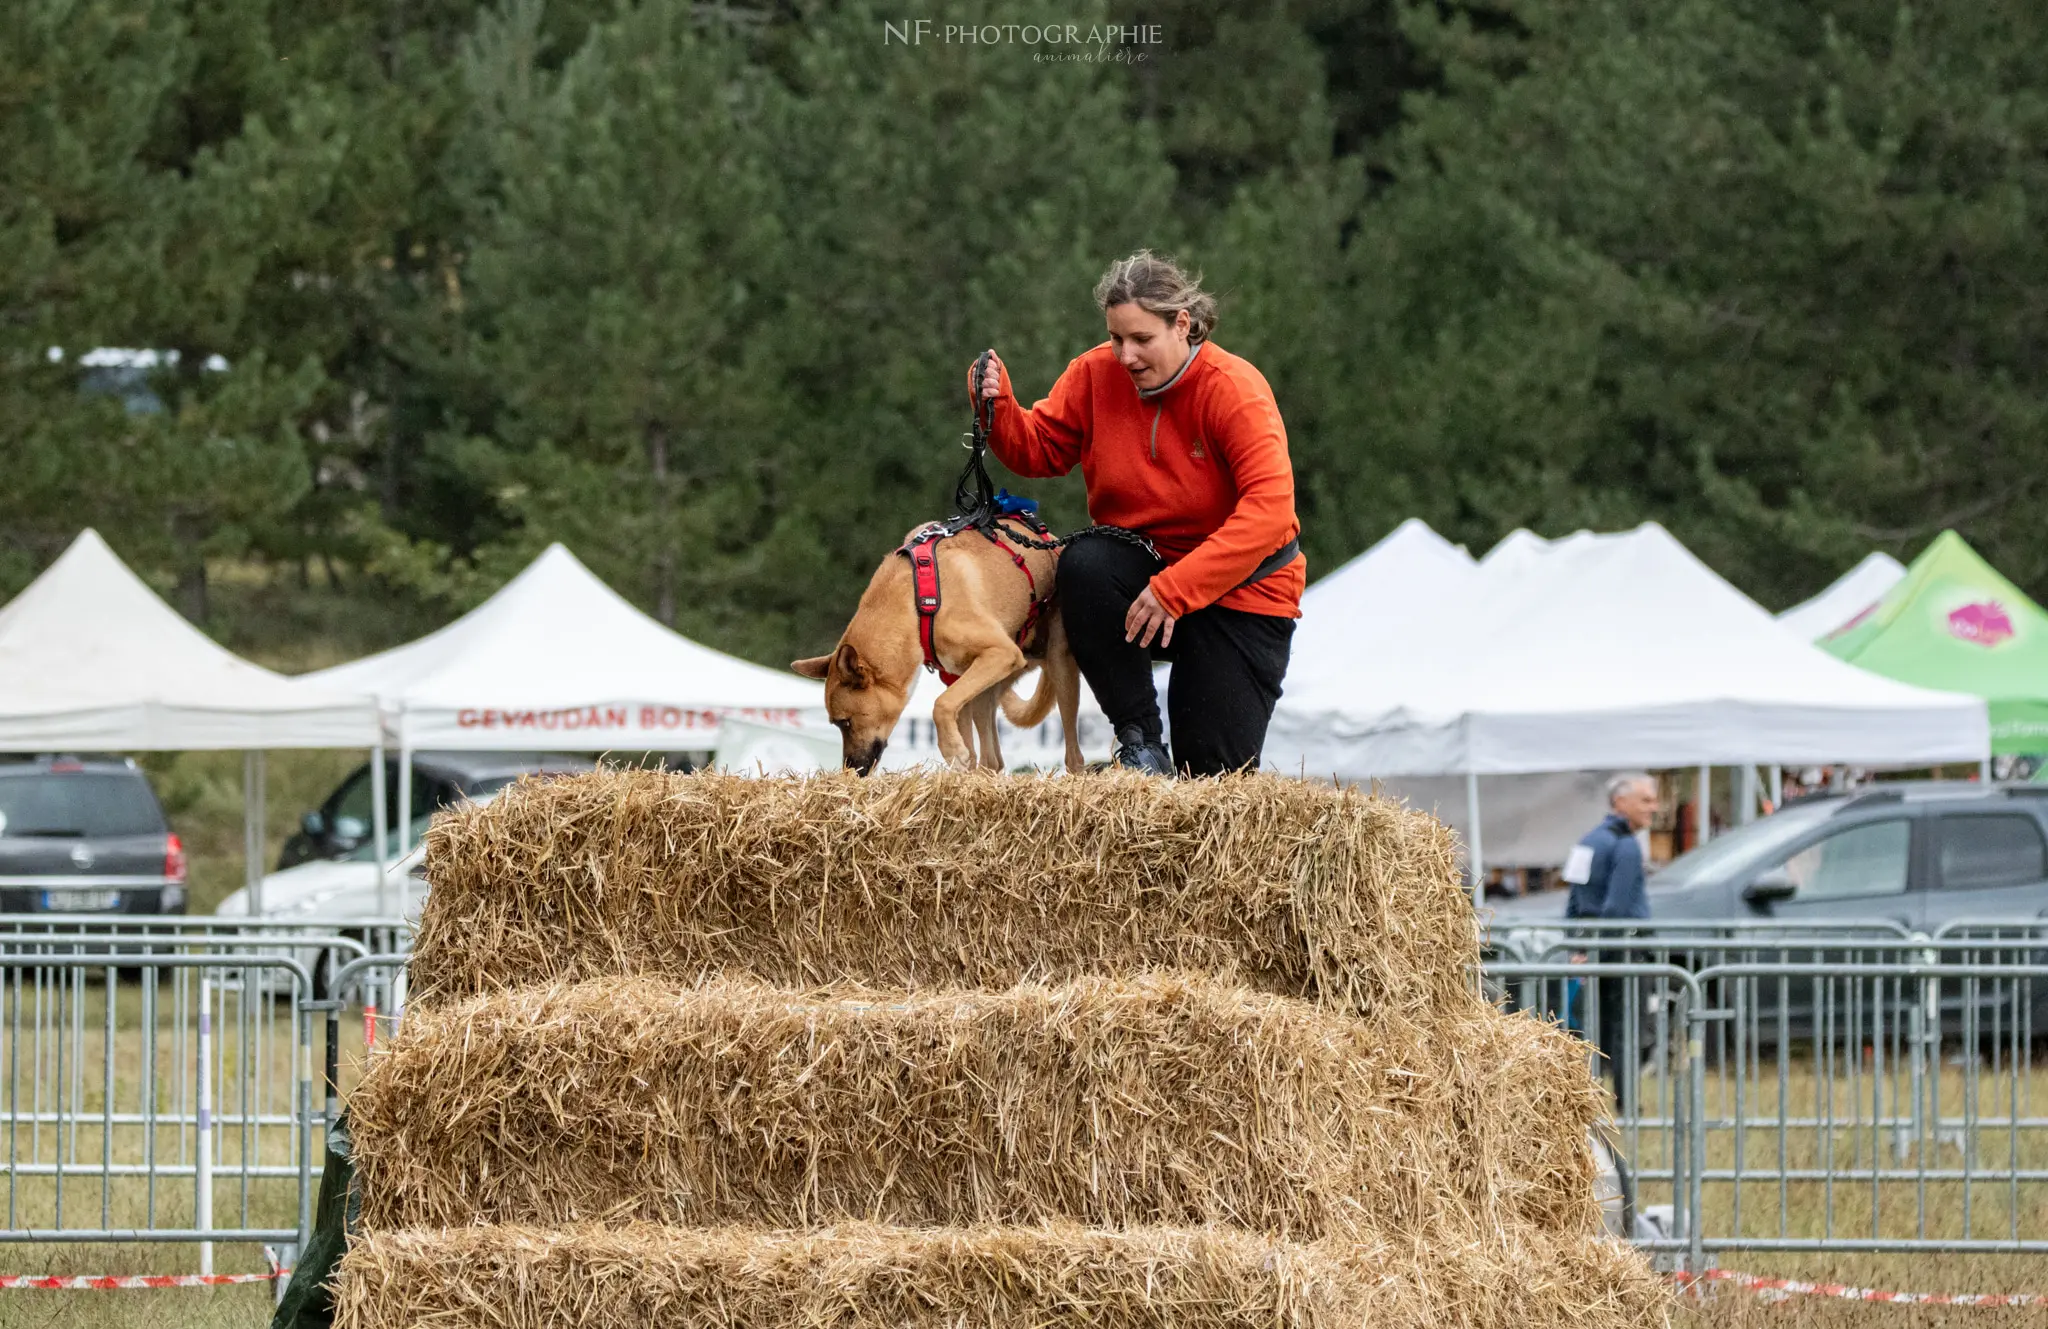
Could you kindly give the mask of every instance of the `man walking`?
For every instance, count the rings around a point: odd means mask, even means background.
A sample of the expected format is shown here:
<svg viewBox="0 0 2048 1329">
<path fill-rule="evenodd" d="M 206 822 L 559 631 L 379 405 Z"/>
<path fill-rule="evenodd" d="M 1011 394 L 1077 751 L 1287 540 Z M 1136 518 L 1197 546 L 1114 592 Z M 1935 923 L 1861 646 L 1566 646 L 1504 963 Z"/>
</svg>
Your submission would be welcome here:
<svg viewBox="0 0 2048 1329">
<path fill-rule="evenodd" d="M 1646 772 L 1631 772 L 1615 776 L 1606 787 L 1611 814 L 1581 839 L 1568 858 L 1562 877 L 1571 886 L 1565 914 L 1568 919 L 1646 919 L 1650 916 L 1642 850 L 1635 835 L 1649 826 L 1659 806 L 1655 779 Z M 1618 1115 L 1633 1116 L 1641 1037 L 1639 1020 L 1631 1021 L 1632 996 L 1640 993 L 1640 979 L 1609 977 L 1596 980 L 1597 1028 L 1591 1031 L 1613 1082 Z M 1607 947 L 1595 953 L 1602 962 L 1625 963 L 1633 958 L 1626 948 Z"/>
</svg>

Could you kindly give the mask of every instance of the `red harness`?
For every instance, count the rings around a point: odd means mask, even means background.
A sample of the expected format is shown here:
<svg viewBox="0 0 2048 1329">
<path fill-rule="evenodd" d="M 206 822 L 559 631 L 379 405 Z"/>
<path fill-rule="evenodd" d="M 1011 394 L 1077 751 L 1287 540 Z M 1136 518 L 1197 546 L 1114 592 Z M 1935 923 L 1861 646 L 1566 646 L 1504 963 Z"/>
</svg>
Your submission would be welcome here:
<svg viewBox="0 0 2048 1329">
<path fill-rule="evenodd" d="M 941 604 L 940 576 L 936 560 L 936 546 L 939 541 L 960 533 L 949 529 L 945 523 L 933 522 L 917 529 L 896 552 L 907 557 L 912 566 L 914 601 L 918 615 L 920 640 L 926 667 L 935 671 L 946 685 L 951 686 L 960 677 L 942 667 L 936 653 L 934 623 Z M 1026 579 L 1031 599 L 1025 620 L 1017 639 L 1020 648 L 1028 650 L 1040 617 L 1041 603 L 1036 593 L 1035 577 L 1023 555 L 1002 537 L 996 527 L 983 528 L 983 534 L 1007 553 Z"/>
</svg>

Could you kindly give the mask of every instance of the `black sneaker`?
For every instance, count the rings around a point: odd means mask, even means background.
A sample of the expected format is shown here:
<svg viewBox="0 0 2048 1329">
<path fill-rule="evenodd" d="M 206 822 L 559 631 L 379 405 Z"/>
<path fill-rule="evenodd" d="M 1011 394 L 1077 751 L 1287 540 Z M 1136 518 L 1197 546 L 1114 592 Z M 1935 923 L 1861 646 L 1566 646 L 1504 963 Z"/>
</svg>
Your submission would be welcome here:
<svg viewBox="0 0 2048 1329">
<path fill-rule="evenodd" d="M 1120 727 L 1117 731 L 1113 763 L 1117 767 L 1170 778 L 1176 774 L 1169 754 L 1161 738 L 1156 735 L 1147 734 L 1141 726 L 1133 724 Z"/>
</svg>

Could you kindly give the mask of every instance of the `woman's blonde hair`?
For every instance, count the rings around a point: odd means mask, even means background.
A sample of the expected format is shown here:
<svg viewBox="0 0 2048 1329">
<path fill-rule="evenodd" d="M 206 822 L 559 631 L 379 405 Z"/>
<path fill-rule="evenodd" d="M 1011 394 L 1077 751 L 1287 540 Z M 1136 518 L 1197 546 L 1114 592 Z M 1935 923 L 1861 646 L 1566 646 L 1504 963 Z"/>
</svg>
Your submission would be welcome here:
<svg viewBox="0 0 2048 1329">
<path fill-rule="evenodd" d="M 1105 311 L 1119 304 L 1132 303 L 1173 323 L 1178 312 L 1187 311 L 1190 319 L 1189 339 L 1194 342 L 1204 341 L 1213 333 L 1217 317 L 1216 298 L 1202 288 L 1200 273 L 1190 276 L 1169 257 L 1157 256 L 1148 249 L 1143 249 L 1111 264 L 1093 290 L 1097 306 Z"/>
</svg>

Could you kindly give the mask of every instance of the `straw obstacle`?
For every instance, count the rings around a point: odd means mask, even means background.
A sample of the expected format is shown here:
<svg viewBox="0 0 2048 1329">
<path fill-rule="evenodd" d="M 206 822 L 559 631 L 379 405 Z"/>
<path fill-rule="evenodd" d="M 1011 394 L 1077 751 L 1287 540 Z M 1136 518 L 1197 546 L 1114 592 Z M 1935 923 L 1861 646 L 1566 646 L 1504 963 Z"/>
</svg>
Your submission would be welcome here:
<svg viewBox="0 0 2048 1329">
<path fill-rule="evenodd" d="M 1077 1221 L 1100 1227 L 1225 1224 L 1302 1239 L 1411 1228 L 1443 1214 L 1582 1232 L 1595 1220 L 1585 1137 L 1598 1097 L 1569 1039 L 1540 1024 L 1461 1014 L 1440 1042 L 1390 1048 L 1362 1021 L 1334 1020 L 1304 1003 L 1187 978 L 1151 976 L 984 991 L 808 996 L 722 980 L 691 990 L 639 979 L 517 992 L 414 1015 L 403 1040 L 350 1104 L 369 1226 L 400 1227 L 489 1222 L 551 1226 L 626 1218 L 695 1226 L 738 1223 L 784 1228 L 864 1219 L 911 1226 Z"/>
<path fill-rule="evenodd" d="M 1125 775 L 1037 780 L 954 773 L 780 781 L 622 771 L 526 785 L 439 822 L 429 839 L 430 898 L 413 966 L 416 1004 L 395 1044 L 379 1052 L 350 1105 L 365 1224 L 341 1266 L 337 1321 L 351 1329 L 479 1325 L 1033 1325 L 1078 1316 L 1100 1325 L 1450 1324 L 1511 1327 L 1653 1323 L 1664 1314 L 1661 1287 L 1634 1253 L 1597 1240 L 1587 1133 L 1601 1102 L 1576 1044 L 1556 1030 L 1486 1005 L 1471 983 L 1477 942 L 1441 825 L 1378 799 L 1266 777 L 1171 783 Z"/>
<path fill-rule="evenodd" d="M 1362 1011 L 1428 1018 L 1468 997 L 1461 960 L 1475 952 L 1470 907 L 1454 879 L 1452 836 L 1437 822 L 1389 803 L 1275 778 L 1166 783 L 1121 776 L 1080 781 L 915 775 L 863 781 L 850 776 L 792 782 L 634 771 L 525 788 L 440 823 L 429 833 L 433 906 L 411 967 L 417 1005 L 531 984 L 641 974 L 689 983 L 719 971 L 794 989 L 847 980 L 878 988 L 1008 987 L 1022 980 L 1172 968 L 1220 975 L 1256 988 Z"/>
<path fill-rule="evenodd" d="M 856 1225 L 805 1232 L 630 1225 L 559 1230 L 481 1227 L 371 1234 L 349 1252 L 339 1299 L 341 1322 L 353 1325 L 433 1325 L 440 1329 L 556 1329 L 560 1326 L 834 1326 L 841 1329 L 1035 1329 L 1058 1323 L 1134 1329 L 1310 1329 L 1321 1326 L 1419 1327 L 1441 1325 L 1655 1325 L 1664 1313 L 1664 1293 L 1631 1252 L 1602 1243 L 1566 1242 L 1531 1233 L 1446 1248 L 1382 1239 L 1343 1248 L 1295 1244 L 1233 1229 L 1136 1229 L 1113 1232 L 1066 1227 L 927 1230 Z"/>
</svg>

